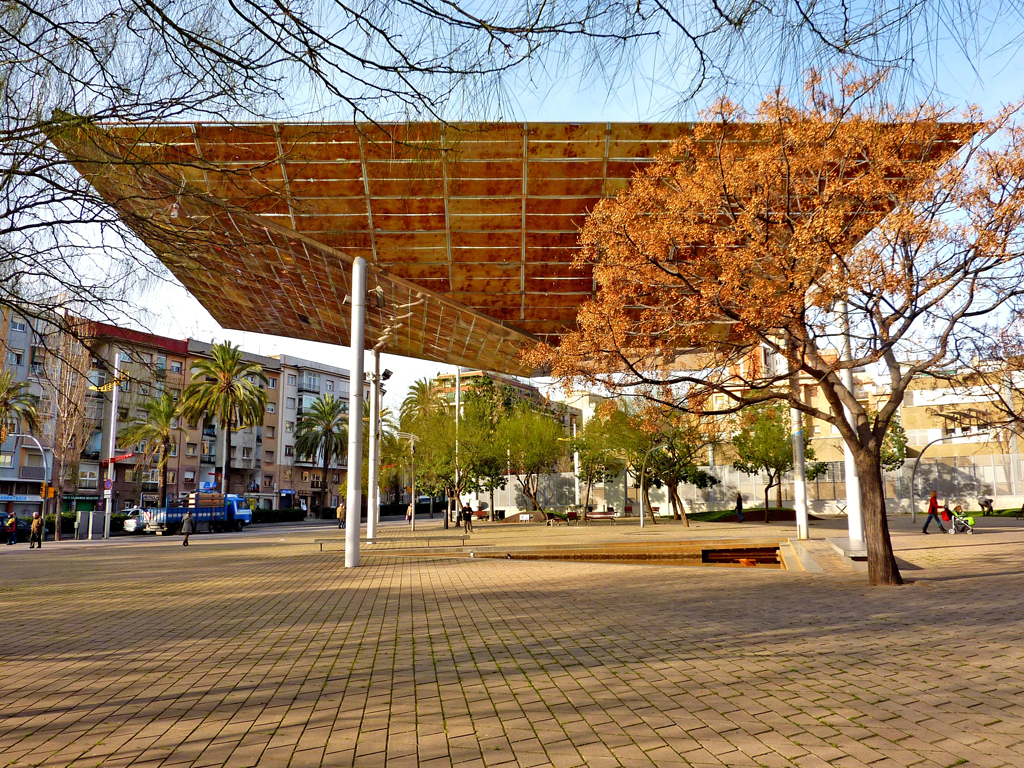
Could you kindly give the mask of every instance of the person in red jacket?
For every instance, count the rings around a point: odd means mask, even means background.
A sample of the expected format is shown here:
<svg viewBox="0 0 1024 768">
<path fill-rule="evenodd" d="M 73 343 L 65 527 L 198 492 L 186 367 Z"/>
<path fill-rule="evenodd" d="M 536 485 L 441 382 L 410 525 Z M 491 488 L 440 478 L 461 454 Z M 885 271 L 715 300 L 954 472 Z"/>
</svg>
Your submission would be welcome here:
<svg viewBox="0 0 1024 768">
<path fill-rule="evenodd" d="M 928 527 L 932 519 L 934 518 L 940 530 L 945 534 L 946 530 L 942 524 L 937 499 L 937 492 L 932 490 L 928 505 L 928 516 L 923 527 L 923 533 L 928 534 Z"/>
</svg>

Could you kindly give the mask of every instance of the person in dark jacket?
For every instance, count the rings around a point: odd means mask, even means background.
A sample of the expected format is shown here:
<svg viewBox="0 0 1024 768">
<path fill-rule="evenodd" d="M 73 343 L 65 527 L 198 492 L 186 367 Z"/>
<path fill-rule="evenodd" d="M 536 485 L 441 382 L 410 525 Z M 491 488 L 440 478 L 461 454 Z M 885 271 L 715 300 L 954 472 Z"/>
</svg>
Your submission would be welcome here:
<svg viewBox="0 0 1024 768">
<path fill-rule="evenodd" d="M 191 510 L 186 510 L 182 523 L 182 532 L 184 536 L 183 546 L 188 546 L 190 535 L 195 531 L 194 520 L 192 516 Z"/>
<path fill-rule="evenodd" d="M 741 493 L 738 492 L 736 495 L 736 500 L 735 511 L 737 515 L 738 521 L 740 523 L 744 522 L 743 509 L 743 501 Z"/>
</svg>

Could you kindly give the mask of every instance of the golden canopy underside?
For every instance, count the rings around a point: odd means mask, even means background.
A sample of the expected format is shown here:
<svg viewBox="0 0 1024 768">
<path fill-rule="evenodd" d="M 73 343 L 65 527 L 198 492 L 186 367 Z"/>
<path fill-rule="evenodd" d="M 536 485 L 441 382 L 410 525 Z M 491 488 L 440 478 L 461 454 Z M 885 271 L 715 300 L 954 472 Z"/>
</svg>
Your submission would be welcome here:
<svg viewBox="0 0 1024 768">
<path fill-rule="evenodd" d="M 554 344 L 574 325 L 578 307 L 595 292 L 591 270 L 572 267 L 579 231 L 587 214 L 602 197 L 613 195 L 673 140 L 694 130 L 691 123 L 629 124 L 401 124 L 387 126 L 320 124 L 93 126 L 70 121 L 49 137 L 223 327 L 335 344 L 350 343 L 350 312 L 342 303 L 348 291 L 354 257 L 368 261 L 367 347 L 380 343 L 389 353 L 521 375 L 531 374 L 519 354 L 541 341 Z M 951 141 L 938 144 L 933 151 L 946 156 L 960 145 Z"/>
</svg>

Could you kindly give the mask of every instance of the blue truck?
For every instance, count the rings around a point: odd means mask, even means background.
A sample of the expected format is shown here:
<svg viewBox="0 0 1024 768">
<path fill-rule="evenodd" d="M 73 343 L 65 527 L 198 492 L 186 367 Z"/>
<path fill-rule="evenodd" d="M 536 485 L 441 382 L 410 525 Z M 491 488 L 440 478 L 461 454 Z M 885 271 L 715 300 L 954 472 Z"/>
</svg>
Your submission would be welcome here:
<svg viewBox="0 0 1024 768">
<path fill-rule="evenodd" d="M 226 496 L 218 494 L 193 494 L 190 498 L 169 504 L 166 508 L 148 508 L 141 511 L 145 532 L 160 534 L 179 532 L 185 513 L 191 510 L 196 532 L 240 531 L 252 522 L 252 514 L 247 501 L 244 497 L 232 494 Z"/>
</svg>

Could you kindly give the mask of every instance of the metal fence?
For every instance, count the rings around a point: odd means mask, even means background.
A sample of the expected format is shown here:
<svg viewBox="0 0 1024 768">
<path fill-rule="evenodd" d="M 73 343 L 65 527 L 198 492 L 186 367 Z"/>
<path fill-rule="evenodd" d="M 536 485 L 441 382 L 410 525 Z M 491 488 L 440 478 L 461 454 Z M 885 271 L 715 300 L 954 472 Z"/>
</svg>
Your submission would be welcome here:
<svg viewBox="0 0 1024 768">
<path fill-rule="evenodd" d="M 988 454 L 971 456 L 923 458 L 917 470 L 914 489 L 919 512 L 931 490 L 936 490 L 941 501 L 976 509 L 978 497 L 993 497 L 997 507 L 1019 506 L 1024 498 L 1024 456 L 1017 454 Z M 763 503 L 766 478 L 761 475 L 748 475 L 728 466 L 703 467 L 719 480 L 719 484 L 709 489 L 698 489 L 691 485 L 679 486 L 679 495 L 690 510 L 719 509 L 732 507 L 737 492 L 741 493 L 748 507 Z M 845 509 L 846 489 L 845 464 L 841 462 L 827 462 L 827 471 L 808 484 L 808 501 L 815 510 Z M 545 509 L 569 506 L 575 503 L 575 481 L 571 473 L 541 475 L 538 496 Z M 914 460 L 908 460 L 900 470 L 883 473 L 887 504 L 891 511 L 909 511 Z M 591 492 L 591 505 L 599 509 L 608 506 L 618 509 L 639 503 L 639 489 L 630 484 L 627 488 L 621 475 L 612 482 L 594 487 Z M 509 476 L 505 489 L 494 492 L 495 509 L 516 510 L 528 509 L 529 504 L 517 480 Z M 651 487 L 650 492 L 651 503 L 666 513 L 670 508 L 666 489 Z M 788 505 L 793 503 L 793 480 L 791 472 L 782 479 L 782 502 Z M 777 501 L 777 489 L 772 487 L 768 503 L 774 506 Z M 580 485 L 581 504 L 586 493 L 585 486 Z M 488 494 L 479 494 L 480 501 L 489 502 Z"/>
</svg>

